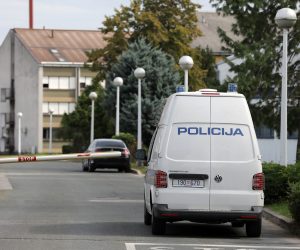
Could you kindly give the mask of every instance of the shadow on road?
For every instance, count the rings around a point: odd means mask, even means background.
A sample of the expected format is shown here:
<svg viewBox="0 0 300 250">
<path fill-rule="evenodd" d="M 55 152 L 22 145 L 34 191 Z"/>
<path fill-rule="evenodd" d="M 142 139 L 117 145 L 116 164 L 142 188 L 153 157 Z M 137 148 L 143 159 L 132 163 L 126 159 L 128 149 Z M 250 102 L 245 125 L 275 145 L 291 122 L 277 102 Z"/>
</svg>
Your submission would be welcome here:
<svg viewBox="0 0 300 250">
<path fill-rule="evenodd" d="M 152 237 L 151 226 L 146 226 L 140 222 L 102 222 L 97 223 L 64 224 L 31 226 L 31 232 L 35 234 L 62 235 L 100 236 L 135 236 Z M 172 224 L 167 224 L 166 236 L 187 237 L 223 238 L 237 238 L 244 237 L 246 233 L 241 229 L 234 229 L 229 225 L 210 225 L 204 224 L 182 223 L 176 223 Z"/>
</svg>

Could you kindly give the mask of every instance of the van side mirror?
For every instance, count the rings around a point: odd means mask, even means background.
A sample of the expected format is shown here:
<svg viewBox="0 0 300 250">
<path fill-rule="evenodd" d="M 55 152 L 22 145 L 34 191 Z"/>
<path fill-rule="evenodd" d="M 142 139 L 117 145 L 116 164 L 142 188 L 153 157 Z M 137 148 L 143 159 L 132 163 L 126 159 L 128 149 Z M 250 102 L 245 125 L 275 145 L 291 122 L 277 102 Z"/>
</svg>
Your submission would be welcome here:
<svg viewBox="0 0 300 250">
<path fill-rule="evenodd" d="M 146 151 L 143 149 L 138 149 L 136 152 L 136 159 L 142 161 L 143 161 L 147 160 Z"/>
</svg>

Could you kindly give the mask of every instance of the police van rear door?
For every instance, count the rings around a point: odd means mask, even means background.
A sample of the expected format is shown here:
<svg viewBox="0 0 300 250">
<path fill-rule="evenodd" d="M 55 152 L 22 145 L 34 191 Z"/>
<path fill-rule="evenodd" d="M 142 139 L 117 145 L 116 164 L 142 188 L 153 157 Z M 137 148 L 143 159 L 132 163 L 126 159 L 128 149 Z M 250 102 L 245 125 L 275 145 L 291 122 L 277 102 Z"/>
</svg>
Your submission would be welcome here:
<svg viewBox="0 0 300 250">
<path fill-rule="evenodd" d="M 169 184 L 167 188 L 171 190 L 168 194 L 168 205 L 170 209 L 186 209 L 209 210 L 210 170 L 210 137 L 207 132 L 210 126 L 210 98 L 198 95 L 190 96 L 178 95 L 174 100 L 171 118 L 171 125 L 167 148 L 167 161 L 165 164 L 168 168 Z"/>
<path fill-rule="evenodd" d="M 223 96 L 211 97 L 211 175 L 210 204 L 210 210 L 221 211 L 246 210 L 250 210 L 252 205 L 256 203 L 252 188 L 252 178 L 257 169 L 254 155 L 253 138 L 253 128 L 251 116 L 245 98 L 239 95 L 235 97 L 231 96 Z"/>
</svg>

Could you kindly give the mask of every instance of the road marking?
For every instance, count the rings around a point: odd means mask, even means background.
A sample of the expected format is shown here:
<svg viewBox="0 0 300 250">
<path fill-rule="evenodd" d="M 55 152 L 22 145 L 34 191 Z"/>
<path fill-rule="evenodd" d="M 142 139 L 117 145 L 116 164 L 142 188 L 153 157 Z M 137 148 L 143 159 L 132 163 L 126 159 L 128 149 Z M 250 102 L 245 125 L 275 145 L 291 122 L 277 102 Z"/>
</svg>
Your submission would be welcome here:
<svg viewBox="0 0 300 250">
<path fill-rule="evenodd" d="M 178 244 L 156 243 L 158 244 L 152 243 L 125 243 L 126 249 L 127 250 L 139 250 L 135 247 L 138 246 L 146 246 L 150 247 L 149 250 L 159 250 L 172 249 L 176 249 L 174 248 L 169 248 L 172 247 L 191 247 L 192 250 L 199 249 L 204 250 L 221 249 L 219 250 L 224 249 L 224 250 L 228 248 L 248 250 L 263 249 L 276 249 L 289 250 L 287 249 L 294 250 L 292 249 L 299 250 L 300 248 L 300 247 L 296 247 L 276 246 L 278 245 L 270 246 L 263 246 L 243 245 L 220 245 L 200 244 Z"/>
<path fill-rule="evenodd" d="M 6 175 L 1 174 L 0 177 L 0 190 L 11 190 L 13 189 L 11 184 L 6 176 Z"/>
<path fill-rule="evenodd" d="M 127 199 L 91 199 L 93 200 L 89 200 L 89 202 L 102 203 L 141 203 L 145 202 L 143 200 Z"/>
</svg>

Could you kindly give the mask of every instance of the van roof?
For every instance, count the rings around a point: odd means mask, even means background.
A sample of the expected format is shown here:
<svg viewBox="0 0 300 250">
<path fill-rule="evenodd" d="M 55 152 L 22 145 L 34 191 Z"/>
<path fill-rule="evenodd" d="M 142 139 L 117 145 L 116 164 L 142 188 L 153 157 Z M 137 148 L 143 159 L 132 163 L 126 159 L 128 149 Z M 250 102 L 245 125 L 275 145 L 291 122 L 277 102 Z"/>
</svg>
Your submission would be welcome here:
<svg viewBox="0 0 300 250">
<path fill-rule="evenodd" d="M 225 97 L 240 97 L 244 98 L 244 95 L 236 92 L 218 92 L 217 90 L 213 89 L 200 89 L 199 91 L 191 92 L 179 92 L 172 95 L 179 96 L 212 96 L 216 97 L 220 96 Z"/>
<path fill-rule="evenodd" d="M 181 96 L 192 97 L 194 96 L 206 98 L 209 97 L 218 97 L 245 98 L 243 94 L 240 94 L 236 92 L 226 92 L 228 93 L 222 92 L 217 92 L 216 90 L 210 89 L 201 89 L 201 90 L 193 92 L 179 92 L 175 93 L 168 97 L 168 98 L 159 122 L 159 125 L 167 124 L 168 119 L 169 121 L 170 113 L 171 106 L 173 102 L 173 101 L 176 97 L 177 96 Z"/>
</svg>

